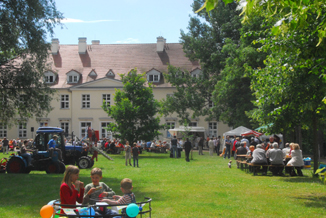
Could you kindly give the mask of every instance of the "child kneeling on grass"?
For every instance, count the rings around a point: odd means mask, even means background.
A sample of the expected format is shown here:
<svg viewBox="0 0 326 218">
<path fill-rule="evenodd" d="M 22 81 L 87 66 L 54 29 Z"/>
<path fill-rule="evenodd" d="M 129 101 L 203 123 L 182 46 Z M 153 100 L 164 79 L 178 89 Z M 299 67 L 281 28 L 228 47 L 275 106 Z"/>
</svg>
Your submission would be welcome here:
<svg viewBox="0 0 326 218">
<path fill-rule="evenodd" d="M 115 195 L 112 197 L 117 200 L 104 199 L 101 201 L 106 202 L 110 205 L 114 205 L 127 204 L 136 203 L 135 195 L 131 191 L 133 188 L 131 179 L 126 178 L 122 180 L 120 184 L 121 187 L 120 188 L 123 194 L 124 194 L 123 196 Z"/>
</svg>

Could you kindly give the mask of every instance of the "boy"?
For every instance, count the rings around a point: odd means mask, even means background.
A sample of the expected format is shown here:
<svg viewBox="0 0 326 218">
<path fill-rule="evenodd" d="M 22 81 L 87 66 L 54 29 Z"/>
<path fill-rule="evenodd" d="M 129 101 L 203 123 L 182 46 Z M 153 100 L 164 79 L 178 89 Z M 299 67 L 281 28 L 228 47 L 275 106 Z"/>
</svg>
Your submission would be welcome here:
<svg viewBox="0 0 326 218">
<path fill-rule="evenodd" d="M 126 178 L 121 181 L 120 188 L 122 192 L 124 195 L 122 196 L 114 195 L 113 198 L 118 200 L 103 199 L 103 200 L 101 201 L 106 202 L 110 205 L 116 205 L 125 204 L 136 203 L 135 195 L 131 191 L 133 188 L 131 179 Z"/>
<path fill-rule="evenodd" d="M 84 196 L 83 204 L 87 204 L 87 203 L 91 205 L 95 204 L 97 199 L 104 197 L 111 197 L 115 195 L 115 192 L 104 183 L 99 181 L 102 179 L 102 170 L 98 168 L 93 168 L 91 171 L 91 175 L 92 183 L 86 185 L 85 189 Z"/>
<path fill-rule="evenodd" d="M 135 166 L 136 161 L 137 163 L 137 167 L 139 167 L 138 162 L 138 150 L 137 145 L 138 144 L 134 143 L 132 148 L 133 160 L 134 168 Z"/>
</svg>

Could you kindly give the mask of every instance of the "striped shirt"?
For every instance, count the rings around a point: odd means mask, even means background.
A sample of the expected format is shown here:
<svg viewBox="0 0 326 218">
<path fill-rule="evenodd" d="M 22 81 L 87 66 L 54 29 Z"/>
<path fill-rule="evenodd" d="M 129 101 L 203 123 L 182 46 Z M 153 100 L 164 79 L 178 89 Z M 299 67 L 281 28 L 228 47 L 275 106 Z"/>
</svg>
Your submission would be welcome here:
<svg viewBox="0 0 326 218">
<path fill-rule="evenodd" d="M 135 199 L 135 197 L 134 193 L 129 193 L 131 194 L 124 194 L 117 202 L 117 204 L 128 204 L 132 203 L 132 201 L 131 197 Z"/>
</svg>

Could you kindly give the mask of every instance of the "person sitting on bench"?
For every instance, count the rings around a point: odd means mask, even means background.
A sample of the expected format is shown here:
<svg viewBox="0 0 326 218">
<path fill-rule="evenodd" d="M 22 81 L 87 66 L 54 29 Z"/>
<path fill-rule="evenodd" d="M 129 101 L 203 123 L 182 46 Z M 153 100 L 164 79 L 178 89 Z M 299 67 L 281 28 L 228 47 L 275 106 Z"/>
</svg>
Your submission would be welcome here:
<svg viewBox="0 0 326 218">
<path fill-rule="evenodd" d="M 282 166 L 284 165 L 283 160 L 285 157 L 284 153 L 279 148 L 279 146 L 277 142 L 274 142 L 271 146 L 271 148 L 267 154 L 267 158 L 269 158 L 270 164 L 273 165 L 279 165 L 271 168 L 272 170 L 273 175 L 283 175 L 283 173 L 282 172 L 284 167 Z"/>
<path fill-rule="evenodd" d="M 301 152 L 299 144 L 295 143 L 291 143 L 290 146 L 292 146 L 293 149 L 291 153 L 292 158 L 290 160 L 287 164 L 287 166 L 292 166 L 296 168 L 297 172 L 297 174 L 295 172 L 293 168 L 290 174 L 292 175 L 290 176 L 296 176 L 298 173 L 299 176 L 303 176 L 303 174 L 300 168 L 305 165 L 304 164 L 302 154 L 302 150 Z"/>
<path fill-rule="evenodd" d="M 257 144 L 256 148 L 253 152 L 253 158 L 251 162 L 253 164 L 263 165 L 267 165 L 267 161 L 266 157 L 265 150 L 263 149 L 261 144 Z M 266 175 L 267 173 L 267 166 L 263 166 L 263 173 L 261 174 Z"/>
</svg>

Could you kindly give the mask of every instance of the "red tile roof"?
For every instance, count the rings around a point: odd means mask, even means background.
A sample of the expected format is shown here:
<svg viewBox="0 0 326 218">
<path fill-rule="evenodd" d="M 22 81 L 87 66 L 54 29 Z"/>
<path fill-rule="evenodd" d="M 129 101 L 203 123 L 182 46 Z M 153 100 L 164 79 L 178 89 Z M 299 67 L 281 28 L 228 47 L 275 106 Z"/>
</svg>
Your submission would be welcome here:
<svg viewBox="0 0 326 218">
<path fill-rule="evenodd" d="M 67 88 L 77 84 L 67 84 L 67 80 L 66 73 L 72 70 L 79 72 L 83 76 L 78 84 L 88 82 L 93 79 L 87 75 L 93 70 L 96 71 L 97 75 L 96 80 L 105 77 L 108 71 L 111 70 L 115 73 L 115 79 L 121 80 L 120 74 L 127 74 L 132 68 L 137 68 L 139 73 L 144 73 L 154 68 L 155 69 L 161 72 L 167 72 L 168 63 L 186 70 L 191 71 L 199 67 L 198 62 L 192 62 L 186 57 L 181 44 L 177 43 L 167 43 L 165 52 L 161 53 L 156 53 L 156 43 L 150 44 L 111 44 L 89 45 L 87 47 L 87 53 L 82 55 L 78 53 L 78 45 L 61 45 L 57 55 L 50 54 L 50 58 L 52 63 L 52 70 L 57 73 L 59 77 L 58 82 L 51 87 L 56 88 Z M 158 84 L 154 84 L 158 87 L 168 87 L 171 85 L 167 83 L 162 83 Z"/>
</svg>

